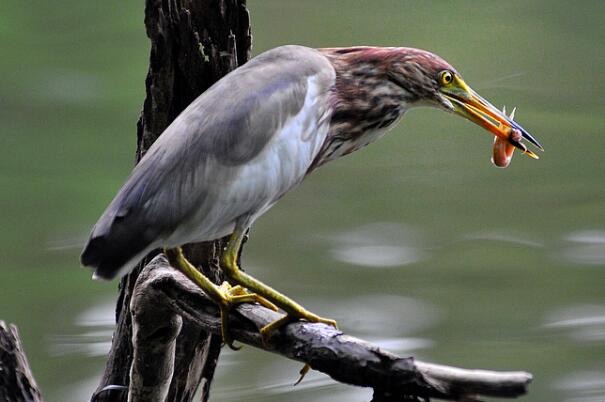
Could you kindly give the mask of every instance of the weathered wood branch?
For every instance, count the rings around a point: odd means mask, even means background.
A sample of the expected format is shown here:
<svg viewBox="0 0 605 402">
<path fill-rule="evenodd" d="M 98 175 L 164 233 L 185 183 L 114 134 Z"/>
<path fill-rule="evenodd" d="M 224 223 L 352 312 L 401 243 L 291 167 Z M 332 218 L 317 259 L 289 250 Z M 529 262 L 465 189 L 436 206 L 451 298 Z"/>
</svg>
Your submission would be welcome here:
<svg viewBox="0 0 605 402">
<path fill-rule="evenodd" d="M 151 43 L 149 69 L 146 80 L 146 97 L 137 128 L 137 142 L 136 161 L 140 159 L 164 130 L 185 107 L 220 78 L 249 59 L 251 44 L 250 20 L 245 0 L 145 0 L 145 28 Z M 208 400 L 209 389 L 220 351 L 220 338 L 203 330 L 184 319 L 176 342 L 174 370 L 166 402 L 178 402 L 191 400 L 198 389 L 201 389 L 202 401 Z M 133 336 L 146 336 L 142 333 L 133 334 L 130 309 L 134 285 L 140 270 L 152 256 L 153 252 L 139 267 L 122 279 L 116 307 L 116 318 L 117 324 L 105 370 L 94 396 L 96 402 L 118 402 L 126 400 L 126 393 L 118 386 L 129 386 L 131 361 L 136 358 L 131 341 Z M 185 251 L 186 257 L 208 277 L 218 283 L 222 280 L 218 262 L 224 245 L 222 240 L 186 246 Z"/>
<path fill-rule="evenodd" d="M 15 402 L 43 402 L 42 397 L 32 373 L 20 340 L 17 327 L 0 320 L 0 401 Z"/>
<path fill-rule="evenodd" d="M 272 337 L 270 344 L 264 344 L 258 331 L 261 327 L 281 316 L 275 312 L 258 305 L 244 304 L 237 307 L 230 318 L 232 336 L 238 341 L 308 364 L 314 369 L 325 373 L 341 383 L 374 388 L 376 401 L 401 401 L 411 396 L 425 398 L 433 397 L 447 400 L 478 401 L 484 396 L 513 398 L 525 394 L 532 379 L 531 374 L 524 372 L 499 372 L 480 370 L 469 370 L 422 362 L 410 357 L 400 357 L 362 340 L 347 335 L 327 325 L 302 322 L 291 323 Z M 144 268 L 135 285 L 131 306 L 134 335 L 135 357 L 131 372 L 130 394 L 133 401 L 162 401 L 160 396 L 166 393 L 174 359 L 174 346 L 183 318 L 194 323 L 208 332 L 220 334 L 220 321 L 218 309 L 199 288 L 178 271 L 171 268 L 163 255 L 159 255 Z"/>
</svg>

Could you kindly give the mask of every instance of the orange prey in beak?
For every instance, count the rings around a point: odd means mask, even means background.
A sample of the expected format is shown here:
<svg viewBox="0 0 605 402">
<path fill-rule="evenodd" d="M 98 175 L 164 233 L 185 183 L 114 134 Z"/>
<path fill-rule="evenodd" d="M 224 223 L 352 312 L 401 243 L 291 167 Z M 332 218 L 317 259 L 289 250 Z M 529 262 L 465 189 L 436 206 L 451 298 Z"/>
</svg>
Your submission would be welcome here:
<svg viewBox="0 0 605 402">
<path fill-rule="evenodd" d="M 528 132 L 513 120 L 514 112 L 509 116 L 499 110 L 472 90 L 457 74 L 447 71 L 442 74 L 452 74 L 448 79 L 442 79 L 441 95 L 448 101 L 452 111 L 484 128 L 496 136 L 493 148 L 493 161 L 496 166 L 505 167 L 510 163 L 514 149 L 518 149 L 523 153 L 535 159 L 539 159 L 538 155 L 531 151 L 521 141 L 525 139 L 541 150 L 543 149 L 539 142 Z"/>
</svg>

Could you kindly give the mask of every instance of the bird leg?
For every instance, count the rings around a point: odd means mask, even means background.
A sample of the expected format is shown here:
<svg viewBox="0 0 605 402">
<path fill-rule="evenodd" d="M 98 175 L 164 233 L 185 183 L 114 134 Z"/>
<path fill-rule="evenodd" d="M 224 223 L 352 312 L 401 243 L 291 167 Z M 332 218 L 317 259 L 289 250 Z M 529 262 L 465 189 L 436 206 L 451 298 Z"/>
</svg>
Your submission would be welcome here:
<svg viewBox="0 0 605 402">
<path fill-rule="evenodd" d="M 268 286 L 239 269 L 237 262 L 239 252 L 245 232 L 236 228 L 229 241 L 227 248 L 222 256 L 221 265 L 226 276 L 234 282 L 263 297 L 277 306 L 286 312 L 285 316 L 261 328 L 260 332 L 265 343 L 273 332 L 290 322 L 297 319 L 303 319 L 315 323 L 323 323 L 337 328 L 336 321 L 320 317 L 308 311 L 291 299 Z"/>
<path fill-rule="evenodd" d="M 164 253 L 167 257 L 171 266 L 180 271 L 189 279 L 201 288 L 207 296 L 217 304 L 220 310 L 221 316 L 221 332 L 224 343 L 234 350 L 238 349 L 234 345 L 228 329 L 228 319 L 230 311 L 235 305 L 242 303 L 258 303 L 277 312 L 277 307 L 272 303 L 261 296 L 246 291 L 243 287 L 238 285 L 233 287 L 226 281 L 220 286 L 216 285 L 194 267 L 184 256 L 180 247 L 164 249 Z"/>
</svg>

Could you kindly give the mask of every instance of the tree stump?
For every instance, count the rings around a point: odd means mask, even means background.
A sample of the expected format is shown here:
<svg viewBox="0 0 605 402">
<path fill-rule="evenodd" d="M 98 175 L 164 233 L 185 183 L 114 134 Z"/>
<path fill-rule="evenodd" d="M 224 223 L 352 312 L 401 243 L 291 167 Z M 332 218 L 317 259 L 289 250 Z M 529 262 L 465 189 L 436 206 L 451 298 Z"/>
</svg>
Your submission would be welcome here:
<svg viewBox="0 0 605 402">
<path fill-rule="evenodd" d="M 0 320 L 0 401 L 7 402 L 43 402 L 42 397 L 32 373 L 20 340 L 17 327 Z"/>
<path fill-rule="evenodd" d="M 151 42 L 149 69 L 146 81 L 146 99 L 137 127 L 137 162 L 143 156 L 150 146 L 187 105 L 220 78 L 249 59 L 251 44 L 250 20 L 245 0 L 146 0 L 145 11 L 145 23 L 147 34 Z M 202 400 L 206 400 L 220 351 L 221 339 L 184 320 L 178 333 L 175 354 L 174 372 L 166 400 L 178 402 L 191 400 L 198 387 L 202 387 Z M 122 279 L 116 310 L 117 324 L 104 374 L 95 394 L 95 400 L 99 402 L 126 401 L 126 392 L 119 388 L 107 387 L 111 385 L 128 386 L 133 358 L 131 310 L 130 306 L 134 284 L 142 267 L 154 256 L 154 252 L 131 273 Z M 217 262 L 224 247 L 224 239 L 211 242 L 189 245 L 184 248 L 187 258 L 207 276 L 219 284 L 221 277 Z"/>
</svg>

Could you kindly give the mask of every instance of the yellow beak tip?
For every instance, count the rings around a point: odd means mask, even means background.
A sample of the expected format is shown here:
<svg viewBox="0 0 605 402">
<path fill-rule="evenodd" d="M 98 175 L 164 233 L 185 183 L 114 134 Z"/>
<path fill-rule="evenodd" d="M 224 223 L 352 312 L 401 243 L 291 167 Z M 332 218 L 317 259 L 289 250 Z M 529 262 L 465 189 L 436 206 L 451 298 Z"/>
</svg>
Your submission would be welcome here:
<svg viewBox="0 0 605 402">
<path fill-rule="evenodd" d="M 525 154 L 534 159 L 538 160 L 540 159 L 538 155 L 533 152 L 529 150 L 528 150 L 524 152 Z"/>
</svg>

